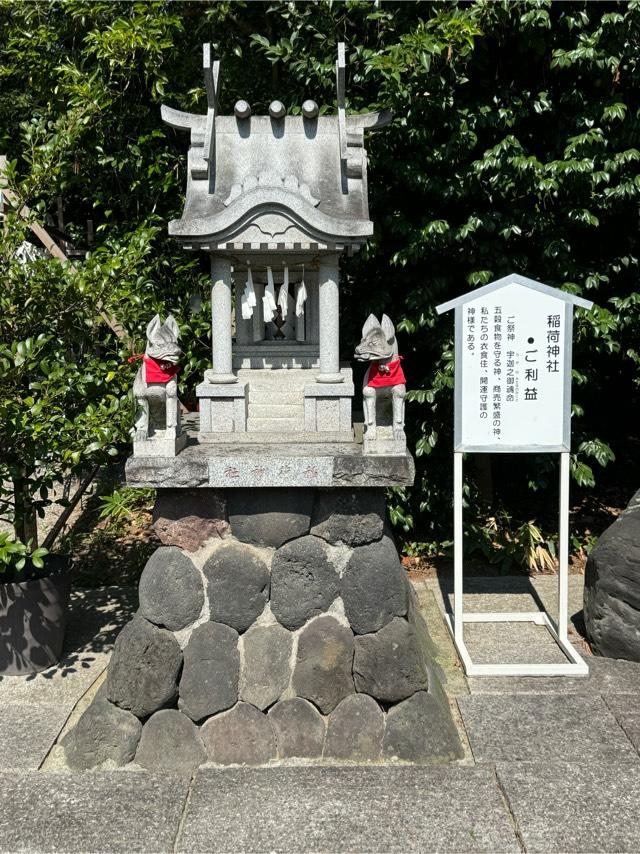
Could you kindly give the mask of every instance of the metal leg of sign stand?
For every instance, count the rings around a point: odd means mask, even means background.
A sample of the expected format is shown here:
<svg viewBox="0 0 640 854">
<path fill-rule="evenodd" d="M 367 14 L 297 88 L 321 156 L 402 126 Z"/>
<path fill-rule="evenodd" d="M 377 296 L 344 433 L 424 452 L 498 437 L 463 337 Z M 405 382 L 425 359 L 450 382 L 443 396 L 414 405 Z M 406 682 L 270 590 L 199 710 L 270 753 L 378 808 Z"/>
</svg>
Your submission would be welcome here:
<svg viewBox="0 0 640 854">
<path fill-rule="evenodd" d="M 558 618 L 555 622 L 546 610 L 530 612 L 472 613 L 464 614 L 463 593 L 463 452 L 454 452 L 454 608 L 453 619 L 447 614 L 446 621 L 453 636 L 454 642 L 468 676 L 588 676 L 588 666 L 570 643 L 568 637 L 568 573 L 569 452 L 561 452 L 560 457 L 559 563 L 558 584 Z M 481 622 L 530 622 L 547 628 L 552 637 L 568 659 L 564 664 L 474 664 L 464 641 L 464 624 Z"/>
</svg>

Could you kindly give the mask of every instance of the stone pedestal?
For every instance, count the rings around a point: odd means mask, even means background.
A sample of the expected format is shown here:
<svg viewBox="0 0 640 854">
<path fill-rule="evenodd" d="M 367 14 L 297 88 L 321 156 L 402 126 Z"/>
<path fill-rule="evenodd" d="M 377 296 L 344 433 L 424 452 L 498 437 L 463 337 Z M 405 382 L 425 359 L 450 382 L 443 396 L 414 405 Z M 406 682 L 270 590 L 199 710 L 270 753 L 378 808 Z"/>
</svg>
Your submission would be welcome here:
<svg viewBox="0 0 640 854">
<path fill-rule="evenodd" d="M 405 456 L 407 452 L 406 436 L 403 432 L 399 438 L 394 435 L 393 420 L 393 407 L 390 389 L 387 397 L 381 394 L 376 403 L 376 428 L 374 436 L 366 428 L 363 437 L 363 451 L 364 455 L 381 456 Z"/>
<path fill-rule="evenodd" d="M 181 433 L 176 436 L 176 431 L 161 429 L 155 431 L 153 436 L 145 440 L 137 440 L 134 435 L 133 444 L 133 453 L 134 457 L 155 459 L 158 458 L 171 458 L 175 457 L 186 447 L 187 441 L 187 437 L 186 433 Z"/>
<path fill-rule="evenodd" d="M 327 433 L 342 434 L 346 441 L 351 441 L 353 433 L 352 418 L 352 400 L 354 392 L 351 369 L 341 371 L 343 381 L 339 383 L 318 382 L 305 385 L 304 390 L 304 431 L 310 433 Z"/>
<path fill-rule="evenodd" d="M 140 579 L 140 610 L 118 636 L 104 688 L 64 741 L 68 764 L 75 769 L 133 762 L 146 768 L 189 771 L 205 761 L 221 765 L 267 765 L 276 761 L 341 762 L 440 762 L 461 757 L 461 747 L 432 657 L 432 645 L 385 520 L 384 489 L 190 489 L 183 525 L 174 510 L 179 490 L 160 491 L 157 519 L 162 525 L 163 546 L 152 555 Z M 212 507 L 221 519 L 212 520 Z"/>
<path fill-rule="evenodd" d="M 217 384 L 207 381 L 209 377 L 205 376 L 205 381 L 196 387 L 196 394 L 199 403 L 200 425 L 200 439 L 207 441 L 212 434 L 223 433 L 246 433 L 247 427 L 247 409 L 248 405 L 247 394 L 248 383 L 222 384 Z"/>
<path fill-rule="evenodd" d="M 383 487 L 412 485 L 414 478 L 414 463 L 410 454 L 384 456 L 363 454 L 363 446 L 354 442 L 342 443 L 325 442 L 319 445 L 317 441 L 280 444 L 260 444 L 261 434 L 256 434 L 253 444 L 239 436 L 236 443 L 215 442 L 200 444 L 188 444 L 179 456 L 171 459 L 150 459 L 130 457 L 126 465 L 126 478 L 128 486 L 150 488 L 207 488 L 322 487 Z"/>
</svg>

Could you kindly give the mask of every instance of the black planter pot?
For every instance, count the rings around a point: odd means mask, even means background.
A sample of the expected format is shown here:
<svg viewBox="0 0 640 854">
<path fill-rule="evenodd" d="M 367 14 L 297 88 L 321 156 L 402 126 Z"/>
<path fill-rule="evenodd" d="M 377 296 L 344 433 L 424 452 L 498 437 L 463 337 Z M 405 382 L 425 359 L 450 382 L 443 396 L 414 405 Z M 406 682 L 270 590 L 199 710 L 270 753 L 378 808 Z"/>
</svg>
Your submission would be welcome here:
<svg viewBox="0 0 640 854">
<path fill-rule="evenodd" d="M 11 576 L 0 576 L 0 675 L 26 675 L 43 670 L 58 662 L 62 652 L 70 591 L 70 557 L 61 555 L 46 555 L 44 559 L 44 568 L 40 570 L 32 567 Z"/>
</svg>

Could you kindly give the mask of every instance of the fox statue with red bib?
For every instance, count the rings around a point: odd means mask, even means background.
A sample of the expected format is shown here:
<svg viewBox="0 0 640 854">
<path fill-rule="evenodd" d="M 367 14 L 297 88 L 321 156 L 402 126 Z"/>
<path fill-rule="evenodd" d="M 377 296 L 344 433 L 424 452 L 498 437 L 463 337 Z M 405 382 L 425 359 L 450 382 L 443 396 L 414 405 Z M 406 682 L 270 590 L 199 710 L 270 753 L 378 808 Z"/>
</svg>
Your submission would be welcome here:
<svg viewBox="0 0 640 854">
<path fill-rule="evenodd" d="M 134 380 L 134 396 L 139 407 L 134 430 L 134 455 L 156 455 L 173 456 L 182 444 L 181 439 L 180 411 L 177 393 L 178 360 L 182 352 L 178 345 L 179 331 L 178 324 L 171 315 L 162 323 L 157 313 L 146 328 L 147 343 L 141 366 Z"/>
<path fill-rule="evenodd" d="M 405 380 L 393 324 L 387 315 L 383 315 L 381 322 L 372 314 L 367 318 L 362 331 L 362 340 L 355 350 L 355 360 L 371 363 L 365 375 L 363 385 L 363 400 L 365 427 L 365 444 L 373 442 L 377 439 L 377 401 L 391 398 L 392 408 L 392 436 L 395 443 L 406 443 L 404 428 L 404 410 L 406 390 Z"/>
</svg>

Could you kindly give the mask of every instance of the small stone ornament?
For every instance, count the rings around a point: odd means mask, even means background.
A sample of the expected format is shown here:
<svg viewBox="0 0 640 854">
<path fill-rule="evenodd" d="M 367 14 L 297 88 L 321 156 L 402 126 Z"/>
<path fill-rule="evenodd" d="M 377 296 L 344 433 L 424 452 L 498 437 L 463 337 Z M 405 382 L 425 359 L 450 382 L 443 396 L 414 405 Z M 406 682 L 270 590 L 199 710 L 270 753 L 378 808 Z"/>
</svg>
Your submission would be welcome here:
<svg viewBox="0 0 640 854">
<path fill-rule="evenodd" d="M 406 390 L 405 379 L 393 323 L 385 313 L 380 321 L 371 313 L 363 326 L 361 343 L 355 349 L 355 360 L 371 363 L 363 380 L 363 400 L 365 428 L 363 450 L 365 454 L 395 455 L 402 456 L 406 455 L 406 436 L 404 430 L 404 414 Z"/>
<path fill-rule="evenodd" d="M 173 457 L 186 445 L 186 435 L 181 431 L 179 402 L 177 395 L 177 378 L 179 358 L 182 352 L 178 345 L 179 331 L 177 323 L 171 315 L 162 323 L 157 313 L 146 328 L 147 344 L 140 368 L 136 376 L 133 389 L 138 408 L 133 434 L 133 456 L 156 457 Z"/>
</svg>

